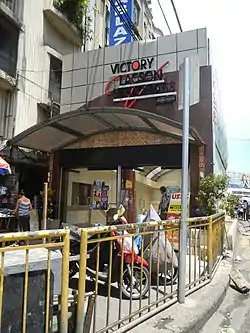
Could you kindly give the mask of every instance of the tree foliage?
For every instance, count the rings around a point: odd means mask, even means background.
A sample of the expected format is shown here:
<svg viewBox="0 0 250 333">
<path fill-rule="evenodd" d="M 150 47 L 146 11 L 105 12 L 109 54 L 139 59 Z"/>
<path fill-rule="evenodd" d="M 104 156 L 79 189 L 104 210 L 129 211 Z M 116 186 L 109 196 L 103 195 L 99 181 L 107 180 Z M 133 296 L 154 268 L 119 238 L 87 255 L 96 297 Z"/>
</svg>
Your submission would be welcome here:
<svg viewBox="0 0 250 333">
<path fill-rule="evenodd" d="M 217 209 L 216 208 L 217 204 L 218 204 L 225 199 L 226 195 L 226 191 L 228 186 L 229 178 L 227 175 L 223 174 L 224 175 L 218 175 L 210 174 L 200 181 L 200 183 L 198 195 L 198 200 L 202 213 L 206 215 L 211 215 L 215 213 L 216 213 Z"/>
<path fill-rule="evenodd" d="M 233 218 L 235 215 L 235 208 L 238 203 L 239 203 L 240 197 L 233 194 L 228 194 L 224 199 L 221 204 L 221 208 L 225 210 L 227 215 Z"/>
<path fill-rule="evenodd" d="M 54 0 L 54 4 L 68 19 L 73 25 L 75 25 L 79 32 L 80 36 L 81 39 L 86 43 L 87 41 L 92 39 L 92 35 L 93 31 L 92 32 L 91 24 L 92 22 L 90 13 L 91 7 L 90 0 Z"/>
</svg>

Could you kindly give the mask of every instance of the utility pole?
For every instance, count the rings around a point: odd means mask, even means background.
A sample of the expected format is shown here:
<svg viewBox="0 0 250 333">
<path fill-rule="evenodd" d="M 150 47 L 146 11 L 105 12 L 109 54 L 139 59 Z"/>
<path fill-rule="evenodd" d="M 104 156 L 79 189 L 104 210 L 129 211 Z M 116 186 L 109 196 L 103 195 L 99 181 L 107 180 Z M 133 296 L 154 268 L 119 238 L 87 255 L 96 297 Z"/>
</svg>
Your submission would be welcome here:
<svg viewBox="0 0 250 333">
<path fill-rule="evenodd" d="M 182 145 L 182 178 L 181 201 L 181 220 L 180 225 L 179 264 L 178 289 L 178 299 L 179 303 L 185 303 L 185 295 L 186 273 L 186 267 L 187 245 L 187 236 L 188 208 L 188 196 L 189 174 L 189 169 L 188 165 L 189 161 L 189 120 L 190 98 L 190 63 L 189 58 L 185 58 L 183 65 L 183 116 Z"/>
</svg>

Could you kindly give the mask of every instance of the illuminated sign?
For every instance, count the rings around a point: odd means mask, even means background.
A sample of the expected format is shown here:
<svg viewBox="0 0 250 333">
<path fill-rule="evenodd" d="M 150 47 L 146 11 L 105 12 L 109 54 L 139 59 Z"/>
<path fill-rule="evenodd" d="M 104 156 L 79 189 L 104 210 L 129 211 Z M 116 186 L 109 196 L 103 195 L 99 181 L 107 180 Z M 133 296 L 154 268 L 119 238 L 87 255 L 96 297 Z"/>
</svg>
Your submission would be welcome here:
<svg viewBox="0 0 250 333">
<path fill-rule="evenodd" d="M 126 43 L 129 43 L 133 41 L 133 38 L 128 28 L 132 26 L 129 21 L 132 20 L 133 22 L 133 14 L 134 0 L 110 0 L 110 31 L 109 46 L 113 46 Z"/>
<path fill-rule="evenodd" d="M 176 91 L 175 82 L 167 80 L 167 74 L 163 73 L 163 69 L 168 66 L 169 62 L 164 62 L 157 70 L 154 65 L 155 59 L 153 57 L 113 64 L 111 66 L 111 70 L 114 75 L 106 85 L 105 90 L 106 95 L 113 97 L 113 102 L 124 102 L 124 107 L 132 108 L 138 99 L 156 98 L 158 104 L 162 104 L 176 101 Z"/>
</svg>

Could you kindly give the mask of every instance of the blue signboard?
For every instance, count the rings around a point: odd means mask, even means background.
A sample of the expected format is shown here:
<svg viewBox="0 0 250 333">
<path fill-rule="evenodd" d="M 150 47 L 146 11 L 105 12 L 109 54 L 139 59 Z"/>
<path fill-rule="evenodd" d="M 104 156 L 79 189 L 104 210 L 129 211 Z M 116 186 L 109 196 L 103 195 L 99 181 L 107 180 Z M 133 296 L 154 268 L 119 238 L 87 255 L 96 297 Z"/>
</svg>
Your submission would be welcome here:
<svg viewBox="0 0 250 333">
<path fill-rule="evenodd" d="M 127 43 L 133 42 L 133 38 L 128 28 L 128 25 L 130 28 L 129 17 L 133 23 L 133 14 L 134 0 L 110 0 L 110 30 L 109 45 L 112 46 Z"/>
</svg>

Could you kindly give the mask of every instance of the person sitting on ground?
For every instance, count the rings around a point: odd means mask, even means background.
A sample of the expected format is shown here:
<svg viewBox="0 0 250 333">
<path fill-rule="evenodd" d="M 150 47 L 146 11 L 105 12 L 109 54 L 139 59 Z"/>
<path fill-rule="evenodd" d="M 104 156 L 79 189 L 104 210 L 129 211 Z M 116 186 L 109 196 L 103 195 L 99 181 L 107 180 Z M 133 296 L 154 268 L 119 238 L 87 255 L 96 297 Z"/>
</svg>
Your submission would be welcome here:
<svg viewBox="0 0 250 333">
<path fill-rule="evenodd" d="M 14 212 L 18 219 L 18 228 L 20 232 L 25 232 L 30 231 L 30 212 L 32 209 L 32 205 L 30 199 L 27 198 L 23 190 L 21 190 L 19 197 L 17 201 L 15 210 Z"/>
</svg>

